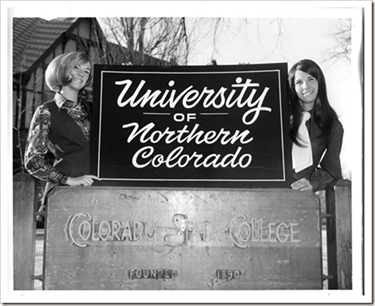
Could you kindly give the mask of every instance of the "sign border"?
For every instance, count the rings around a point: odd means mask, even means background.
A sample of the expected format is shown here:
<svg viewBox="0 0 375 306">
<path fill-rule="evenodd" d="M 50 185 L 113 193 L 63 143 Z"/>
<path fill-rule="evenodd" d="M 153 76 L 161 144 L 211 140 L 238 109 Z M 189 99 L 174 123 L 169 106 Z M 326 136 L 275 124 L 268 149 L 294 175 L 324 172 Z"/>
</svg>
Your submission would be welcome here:
<svg viewBox="0 0 375 306">
<path fill-rule="evenodd" d="M 291 182 L 292 173 L 291 168 L 291 155 L 286 153 L 290 151 L 291 145 L 286 136 L 289 135 L 289 127 L 286 125 L 289 121 L 287 96 L 286 77 L 287 63 L 275 63 L 273 64 L 232 65 L 214 66 L 130 66 L 106 65 L 95 65 L 94 72 L 94 97 L 93 120 L 99 124 L 92 131 L 91 138 L 99 140 L 95 144 L 91 141 L 91 173 L 100 177 L 100 171 L 102 112 L 103 98 L 101 93 L 103 92 L 103 80 L 106 73 L 117 74 L 162 74 L 171 75 L 181 74 L 185 75 L 210 74 L 232 74 L 255 73 L 277 73 L 278 83 L 278 106 L 280 114 L 281 141 L 282 171 L 282 178 L 262 179 L 227 179 L 223 178 L 213 179 L 204 178 L 200 179 L 196 179 L 136 178 L 117 178 L 103 177 L 101 182 L 94 185 L 103 185 L 156 186 L 183 186 L 192 187 L 196 183 L 203 184 L 208 187 L 220 187 L 219 184 L 230 187 L 289 187 Z M 160 71 L 151 71 L 150 67 L 160 69 Z M 281 79 L 285 80 L 284 85 Z M 285 105 L 283 110 L 283 100 Z M 270 67 L 266 70 L 264 67 Z M 283 98 L 283 90 L 285 94 Z"/>
</svg>

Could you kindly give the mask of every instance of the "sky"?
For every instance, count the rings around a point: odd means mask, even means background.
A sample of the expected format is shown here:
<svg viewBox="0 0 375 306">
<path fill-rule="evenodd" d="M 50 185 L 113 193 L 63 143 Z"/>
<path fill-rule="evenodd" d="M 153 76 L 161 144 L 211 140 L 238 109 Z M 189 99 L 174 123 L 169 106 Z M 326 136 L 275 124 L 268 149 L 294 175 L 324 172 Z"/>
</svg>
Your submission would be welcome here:
<svg viewBox="0 0 375 306">
<path fill-rule="evenodd" d="M 341 157 L 345 175 L 353 179 L 353 198 L 357 199 L 356 206 L 361 203 L 360 187 L 371 182 L 371 173 L 366 172 L 363 181 L 362 162 L 363 150 L 367 153 L 366 158 L 368 165 L 368 156 L 372 156 L 372 140 L 367 130 L 372 128 L 372 101 L 371 90 L 365 90 L 363 101 L 360 81 L 365 74 L 365 88 L 371 88 L 371 71 L 361 71 L 359 60 L 362 30 L 362 15 L 361 6 L 367 6 L 365 25 L 367 29 L 371 28 L 370 14 L 371 10 L 371 1 L 216 1 L 104 1 L 78 1 L 74 2 L 64 1 L 39 2 L 34 1 L 2 1 L 1 20 L 1 63 L 2 67 L 1 78 L 1 135 L 11 135 L 11 96 L 6 94 L 11 92 L 11 64 L 9 60 L 11 36 L 11 16 L 22 17 L 39 17 L 49 19 L 59 17 L 118 17 L 119 13 L 128 16 L 184 16 L 188 18 L 221 17 L 229 18 L 233 21 L 246 18 L 259 27 L 248 29 L 247 34 L 248 39 L 244 38 L 242 33 L 221 33 L 219 49 L 213 53 L 211 40 L 207 40 L 197 47 L 190 63 L 196 65 L 207 65 L 213 57 L 219 64 L 258 63 L 287 62 L 289 67 L 302 58 L 309 58 L 317 62 L 322 68 L 326 77 L 329 99 L 344 127 L 344 142 Z M 333 43 L 332 38 L 326 35 L 328 22 L 340 19 L 351 19 L 352 27 L 353 54 L 351 63 L 339 62 L 334 64 L 324 61 L 327 48 Z M 6 150 L 12 147 L 10 137 L 1 137 L 1 182 L 11 181 L 5 173 L 10 173 L 11 164 L 4 159 L 4 154 L 10 153 Z M 353 209 L 353 216 L 353 232 L 353 236 L 360 239 L 353 239 L 353 255 L 361 251 L 361 209 Z M 310 302 L 326 302 L 333 298 L 338 302 L 351 302 L 351 295 L 338 295 L 332 292 L 327 296 L 319 292 L 314 292 Z M 277 35 L 275 24 L 269 23 L 276 18 L 283 18 L 282 40 L 278 48 L 273 52 Z M 361 281 L 360 270 L 361 256 L 354 261 L 354 281 Z M 366 68 L 372 67 L 370 43 L 370 53 L 367 45 L 365 51 Z M 365 298 L 357 292 L 361 287 L 360 283 L 351 293 L 356 301 Z M 2 184 L 2 204 L 8 200 Z M 371 203 L 371 195 L 364 195 L 365 199 Z M 241 293 L 233 302 L 241 302 Z M 29 296 L 28 302 L 34 300 Z M 363 135 L 366 141 L 362 143 Z"/>
</svg>

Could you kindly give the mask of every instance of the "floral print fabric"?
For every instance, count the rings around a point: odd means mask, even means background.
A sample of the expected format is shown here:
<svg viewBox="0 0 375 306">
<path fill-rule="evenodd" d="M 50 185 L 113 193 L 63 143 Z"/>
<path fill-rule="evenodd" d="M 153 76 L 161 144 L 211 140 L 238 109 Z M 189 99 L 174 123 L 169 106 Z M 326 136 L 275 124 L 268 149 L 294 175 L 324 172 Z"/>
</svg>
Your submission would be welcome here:
<svg viewBox="0 0 375 306">
<path fill-rule="evenodd" d="M 48 152 L 52 152 L 57 163 L 61 158 L 58 153 L 60 149 L 59 144 L 53 144 L 48 137 L 51 127 L 51 113 L 45 103 L 37 108 L 30 125 L 30 129 L 25 152 L 25 166 L 29 173 L 41 180 L 57 184 L 62 184 L 61 182 L 66 178 L 66 174 L 58 172 L 47 158 Z M 63 110 L 67 112 L 72 119 L 78 124 L 83 134 L 87 140 L 89 140 L 90 132 L 90 123 L 89 116 L 82 106 L 82 102 L 78 102 L 75 106 L 73 102 L 64 98 L 61 94 L 57 93 L 54 99 L 59 111 Z"/>
</svg>

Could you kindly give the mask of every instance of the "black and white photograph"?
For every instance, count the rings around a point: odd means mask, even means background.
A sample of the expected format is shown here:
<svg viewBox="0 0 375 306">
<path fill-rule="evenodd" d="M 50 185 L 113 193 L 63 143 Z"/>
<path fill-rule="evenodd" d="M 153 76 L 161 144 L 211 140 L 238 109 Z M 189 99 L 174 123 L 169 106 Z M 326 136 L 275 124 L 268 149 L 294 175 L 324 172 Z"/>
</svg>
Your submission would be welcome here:
<svg viewBox="0 0 375 306">
<path fill-rule="evenodd" d="M 275 303 L 373 303 L 372 244 L 373 98 L 372 91 L 373 1 L 39 1 L 1 1 L 1 269 L 1 304 L 49 303 L 196 304 Z"/>
</svg>

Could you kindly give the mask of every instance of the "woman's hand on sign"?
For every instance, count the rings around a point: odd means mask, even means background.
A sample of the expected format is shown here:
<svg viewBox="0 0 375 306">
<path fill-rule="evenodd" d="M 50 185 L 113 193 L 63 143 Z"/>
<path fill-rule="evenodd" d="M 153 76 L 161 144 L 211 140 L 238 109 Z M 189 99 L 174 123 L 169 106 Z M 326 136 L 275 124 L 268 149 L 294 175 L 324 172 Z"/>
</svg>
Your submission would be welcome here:
<svg viewBox="0 0 375 306">
<path fill-rule="evenodd" d="M 291 184 L 291 188 L 295 190 L 308 191 L 313 189 L 313 187 L 310 182 L 310 181 L 304 178 L 301 179 Z"/>
<path fill-rule="evenodd" d="M 100 180 L 99 178 L 93 175 L 82 175 L 84 176 L 74 177 L 68 177 L 66 184 L 69 186 L 90 186 L 93 184 L 94 180 Z"/>
</svg>

